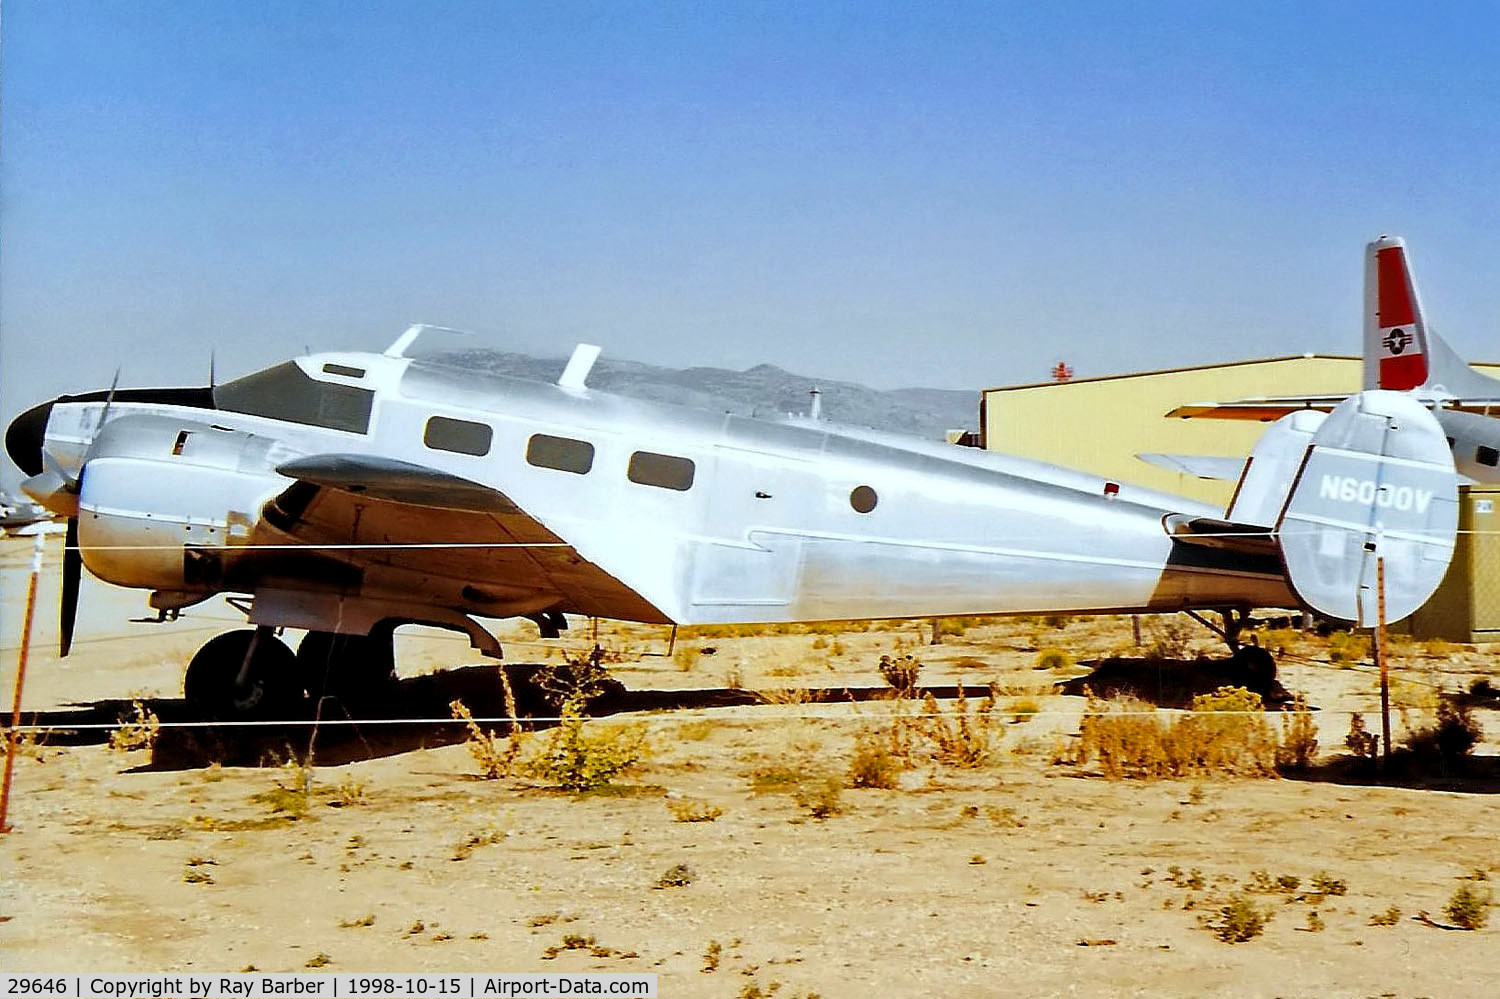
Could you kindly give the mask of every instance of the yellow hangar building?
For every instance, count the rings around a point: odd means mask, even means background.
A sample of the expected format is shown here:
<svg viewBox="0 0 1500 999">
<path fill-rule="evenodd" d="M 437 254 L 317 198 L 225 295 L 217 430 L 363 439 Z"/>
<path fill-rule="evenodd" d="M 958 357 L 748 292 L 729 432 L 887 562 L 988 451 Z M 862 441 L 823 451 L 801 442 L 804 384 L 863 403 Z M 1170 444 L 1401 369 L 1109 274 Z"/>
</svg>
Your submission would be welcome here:
<svg viewBox="0 0 1500 999">
<path fill-rule="evenodd" d="M 1279 396 L 1322 395 L 1359 391 L 1362 380 L 1362 359 L 1348 356 L 1305 354 L 1157 371 L 990 388 L 981 394 L 979 444 L 989 449 L 1090 471 L 1096 474 L 1226 507 L 1235 483 L 1209 480 L 1147 464 L 1136 456 L 1141 453 L 1243 456 L 1250 452 L 1266 425 L 1254 422 L 1166 417 L 1167 412 L 1191 403 Z M 1500 641 L 1500 534 L 1481 533 L 1500 530 L 1500 486 L 1478 486 L 1465 489 L 1460 508 L 1459 543 L 1451 568 L 1434 599 L 1409 622 L 1415 637 L 1439 637 L 1461 642 Z M 1475 369 L 1500 378 L 1500 364 L 1475 364 Z"/>
</svg>

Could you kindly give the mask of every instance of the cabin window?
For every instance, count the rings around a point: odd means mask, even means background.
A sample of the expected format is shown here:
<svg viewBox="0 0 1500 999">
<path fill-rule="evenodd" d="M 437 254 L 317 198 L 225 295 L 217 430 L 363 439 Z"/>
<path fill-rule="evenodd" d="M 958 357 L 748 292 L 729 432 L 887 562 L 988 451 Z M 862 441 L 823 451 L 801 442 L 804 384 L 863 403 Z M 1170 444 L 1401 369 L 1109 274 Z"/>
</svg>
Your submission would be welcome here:
<svg viewBox="0 0 1500 999">
<path fill-rule="evenodd" d="M 533 466 L 584 474 L 590 471 L 594 458 L 594 447 L 589 442 L 538 434 L 531 437 L 527 445 L 526 460 Z"/>
<path fill-rule="evenodd" d="M 424 434 L 424 444 L 430 448 L 477 456 L 487 455 L 491 447 L 493 432 L 490 425 L 438 416 L 428 419 Z"/>
<path fill-rule="evenodd" d="M 868 514 L 875 508 L 878 502 L 878 497 L 874 489 L 866 485 L 861 485 L 853 489 L 850 495 L 850 504 L 855 511 L 862 514 Z"/>
<path fill-rule="evenodd" d="M 627 474 L 630 481 L 640 484 L 679 491 L 685 491 L 691 488 L 696 470 L 694 462 L 686 458 L 649 452 L 639 451 L 632 454 L 629 464 Z"/>
<path fill-rule="evenodd" d="M 1476 461 L 1481 464 L 1494 467 L 1500 462 L 1500 451 L 1494 448 L 1486 446 L 1479 446 L 1476 451 Z"/>
<path fill-rule="evenodd" d="M 363 434 L 368 432 L 374 395 L 370 389 L 318 381 L 310 377 L 293 361 L 278 365 L 213 388 L 214 405 L 219 409 L 301 424 Z"/>
<path fill-rule="evenodd" d="M 359 379 L 364 377 L 366 373 L 365 369 L 330 362 L 323 365 L 322 369 L 324 373 Z"/>
</svg>

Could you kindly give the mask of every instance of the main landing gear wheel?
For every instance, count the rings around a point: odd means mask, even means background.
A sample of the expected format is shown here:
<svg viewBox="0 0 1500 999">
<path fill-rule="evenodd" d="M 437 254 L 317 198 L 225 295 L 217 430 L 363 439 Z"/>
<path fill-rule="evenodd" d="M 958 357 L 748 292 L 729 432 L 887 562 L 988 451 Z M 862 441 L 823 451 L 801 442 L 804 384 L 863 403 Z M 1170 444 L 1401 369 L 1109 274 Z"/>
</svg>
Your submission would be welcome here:
<svg viewBox="0 0 1500 999">
<path fill-rule="evenodd" d="M 300 644 L 296 656 L 301 682 L 315 704 L 325 697 L 335 697 L 347 707 L 371 705 L 388 696 L 396 680 L 393 646 L 394 627 L 377 625 L 368 636 L 339 634 L 324 632 L 309 632 Z"/>
<path fill-rule="evenodd" d="M 289 648 L 266 628 L 224 633 L 210 640 L 195 654 L 186 671 L 184 682 L 184 696 L 190 707 L 206 718 L 217 720 L 261 720 L 287 717 L 297 708 L 300 692 L 294 678 L 295 658 Z"/>
</svg>

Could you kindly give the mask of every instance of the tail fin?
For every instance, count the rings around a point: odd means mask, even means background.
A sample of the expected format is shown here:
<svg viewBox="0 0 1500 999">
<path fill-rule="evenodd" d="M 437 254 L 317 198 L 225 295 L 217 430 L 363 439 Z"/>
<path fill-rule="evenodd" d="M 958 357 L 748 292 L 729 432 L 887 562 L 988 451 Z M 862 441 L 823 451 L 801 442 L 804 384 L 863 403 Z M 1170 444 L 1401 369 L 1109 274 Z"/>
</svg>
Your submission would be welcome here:
<svg viewBox="0 0 1500 999">
<path fill-rule="evenodd" d="M 1384 236 L 1367 245 L 1364 362 L 1364 387 L 1404 391 L 1416 389 L 1423 398 L 1495 399 L 1500 393 L 1500 382 L 1475 370 L 1427 324 L 1402 238 Z"/>
<path fill-rule="evenodd" d="M 1407 261 L 1404 241 L 1399 237 L 1382 236 L 1367 245 L 1365 271 L 1364 387 L 1404 391 L 1420 387 L 1428 382 L 1430 361 L 1427 329 L 1417 288 Z"/>
<path fill-rule="evenodd" d="M 1453 554 L 1458 513 L 1456 472 L 1443 430 L 1421 402 L 1401 392 L 1364 391 L 1342 403 L 1311 432 L 1275 527 L 1288 583 L 1301 602 L 1324 615 L 1372 627 L 1376 620 L 1377 560 L 1384 560 L 1387 620 L 1400 620 L 1422 606 L 1439 585 Z M 1292 446 L 1306 431 L 1286 436 Z"/>
</svg>

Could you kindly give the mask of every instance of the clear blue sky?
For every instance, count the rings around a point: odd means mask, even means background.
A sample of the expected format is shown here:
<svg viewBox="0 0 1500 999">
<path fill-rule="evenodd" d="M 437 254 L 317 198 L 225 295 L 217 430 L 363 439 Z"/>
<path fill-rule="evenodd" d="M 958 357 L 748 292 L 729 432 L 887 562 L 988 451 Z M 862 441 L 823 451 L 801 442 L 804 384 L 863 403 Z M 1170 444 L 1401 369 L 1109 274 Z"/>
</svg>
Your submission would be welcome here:
<svg viewBox="0 0 1500 999">
<path fill-rule="evenodd" d="M 800 372 L 876 384 L 968 388 L 1036 380 L 1060 357 L 1085 375 L 1311 350 L 1357 352 L 1362 244 L 1383 231 L 1408 237 L 1431 317 L 1466 356 L 1499 361 L 1500 285 L 1500 7 L 1403 3 L 705 4 L 5 0 L 0 102 L 0 419 L 57 392 L 105 386 L 118 365 L 126 385 L 203 383 L 213 348 L 221 375 L 240 374 L 304 349 L 382 347 L 411 320 L 430 321 L 563 350 L 586 338 L 619 355 L 680 365 L 775 363 Z"/>
</svg>

